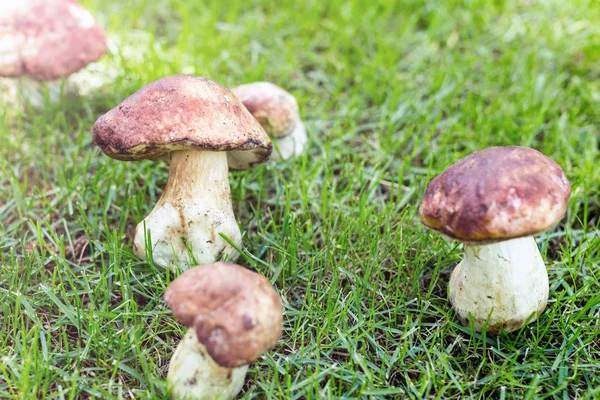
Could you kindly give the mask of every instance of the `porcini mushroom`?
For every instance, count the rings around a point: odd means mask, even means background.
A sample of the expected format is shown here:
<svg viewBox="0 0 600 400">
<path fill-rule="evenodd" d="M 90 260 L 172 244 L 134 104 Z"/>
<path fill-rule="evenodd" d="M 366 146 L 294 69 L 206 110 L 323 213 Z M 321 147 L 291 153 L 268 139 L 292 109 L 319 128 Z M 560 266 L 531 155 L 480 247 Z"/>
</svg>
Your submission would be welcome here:
<svg viewBox="0 0 600 400">
<path fill-rule="evenodd" d="M 449 298 L 461 322 L 466 325 L 471 317 L 476 331 L 481 331 L 486 324 L 488 333 L 496 334 L 503 330 L 508 332 L 520 329 L 525 323 L 534 321 L 544 310 L 547 303 L 549 288 L 546 268 L 533 236 L 547 230 L 558 222 L 565 213 L 571 191 L 569 183 L 561 167 L 555 162 L 534 149 L 523 147 L 492 147 L 472 154 L 458 161 L 430 182 L 419 210 L 422 223 L 431 229 L 464 243 L 464 258 L 453 271 L 449 283 Z"/>
<path fill-rule="evenodd" d="M 273 141 L 275 149 L 272 156 L 274 160 L 285 160 L 303 153 L 306 147 L 308 140 L 305 127 L 300 117 L 298 104 L 294 96 L 278 86 L 269 82 L 254 82 L 236 87 L 231 90 L 261 124 Z"/>
<path fill-rule="evenodd" d="M 243 385 L 248 365 L 274 346 L 282 332 L 282 307 L 280 299 L 265 277 L 238 265 L 221 263 L 191 268 L 174 280 L 162 296 L 178 321 L 190 328 L 180 343 L 171 359 L 167 378 L 174 397 L 178 399 L 231 399 L 239 393 Z"/>
<path fill-rule="evenodd" d="M 153 82 L 145 86 L 99 118 L 93 128 L 93 141 L 111 158 L 130 161 L 170 157 L 169 175 L 164 192 L 151 213 L 137 226 L 134 241 L 134 253 L 143 260 L 148 250 L 152 252 L 154 262 L 157 266 L 187 269 L 191 262 L 188 258 L 188 247 L 198 264 L 213 263 L 222 255 L 227 255 L 230 260 L 238 253 L 220 234 L 224 235 L 237 244 L 241 244 L 241 234 L 233 212 L 228 177 L 229 169 L 238 170 L 248 169 L 267 160 L 272 150 L 271 142 L 261 126 L 231 92 L 211 80 L 191 75 L 173 75 Z M 151 249 L 147 249 L 148 232 L 151 237 Z"/>
<path fill-rule="evenodd" d="M 34 82 L 45 81 L 55 81 L 68 76 L 101 57 L 107 49 L 104 33 L 97 25 L 92 15 L 74 0 L 0 0 L 0 77 L 21 77 L 22 90 L 28 90 L 29 101 L 35 105 L 41 105 L 41 97 Z M 53 94 L 58 92 L 59 84 L 55 83 Z"/>
</svg>

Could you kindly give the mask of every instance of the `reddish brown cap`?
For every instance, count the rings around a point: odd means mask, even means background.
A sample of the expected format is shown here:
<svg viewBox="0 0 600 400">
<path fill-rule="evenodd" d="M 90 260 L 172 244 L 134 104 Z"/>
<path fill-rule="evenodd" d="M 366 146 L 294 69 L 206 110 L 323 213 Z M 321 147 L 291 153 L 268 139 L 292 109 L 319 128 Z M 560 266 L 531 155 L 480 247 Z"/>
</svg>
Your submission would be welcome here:
<svg viewBox="0 0 600 400">
<path fill-rule="evenodd" d="M 189 269 L 172 282 L 165 292 L 163 297 L 178 321 L 195 330 L 197 338 L 205 347 L 216 363 L 222 367 L 233 368 L 251 363 L 275 345 L 282 332 L 282 307 L 280 299 L 266 278 L 239 265 L 222 263 L 213 263 Z"/>
<path fill-rule="evenodd" d="M 432 229 L 456 239 L 469 242 L 486 241 L 498 241 L 538 234 L 548 229 L 559 221 L 565 213 L 571 191 L 569 183 L 561 167 L 552 160 L 536 150 L 525 147 L 492 147 L 472 154 L 458 161 L 430 182 L 419 209 L 422 223 Z"/>
<path fill-rule="evenodd" d="M 300 121 L 299 108 L 295 97 L 283 89 L 269 82 L 254 82 L 236 87 L 232 91 L 237 98 L 241 100 L 244 105 L 260 123 L 267 133 L 272 137 L 279 138 L 287 136 L 291 134 L 296 126 Z"/>
<path fill-rule="evenodd" d="M 272 144 L 267 134 L 238 99 L 226 89 L 209 79 L 190 75 L 173 75 L 158 80 L 146 85 L 97 120 L 93 128 L 93 140 L 109 157 L 128 161 L 159 158 L 173 151 L 192 149 L 208 151 L 227 151 L 230 169 L 246 169 L 267 160 L 272 150 Z"/>
<path fill-rule="evenodd" d="M 54 80 L 70 75 L 101 57 L 106 51 L 106 40 L 103 32 L 97 25 L 92 15 L 73 0 L 16 0 L 11 2 L 7 1 L 0 4 L 0 76 L 15 77 L 26 75 L 36 80 Z"/>
</svg>

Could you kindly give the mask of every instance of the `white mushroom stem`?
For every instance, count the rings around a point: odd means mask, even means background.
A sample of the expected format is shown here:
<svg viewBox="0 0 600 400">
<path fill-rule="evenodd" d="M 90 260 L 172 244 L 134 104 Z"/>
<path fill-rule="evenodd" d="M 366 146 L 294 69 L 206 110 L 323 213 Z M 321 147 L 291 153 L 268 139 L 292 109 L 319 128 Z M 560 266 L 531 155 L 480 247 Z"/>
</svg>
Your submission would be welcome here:
<svg viewBox="0 0 600 400">
<path fill-rule="evenodd" d="M 292 133 L 284 137 L 278 138 L 272 137 L 274 148 L 271 158 L 276 161 L 280 160 L 284 160 L 301 155 L 305 150 L 308 140 L 305 125 L 299 120 L 295 128 Z"/>
<path fill-rule="evenodd" d="M 176 270 L 178 266 L 185 270 L 193 263 L 188 254 L 188 248 L 198 264 L 212 263 L 222 255 L 231 261 L 236 254 L 234 247 L 219 235 L 223 234 L 236 244 L 241 244 L 241 234 L 232 209 L 230 188 L 228 177 L 228 164 L 226 152 L 215 152 L 187 150 L 172 152 L 168 179 L 164 192 L 153 210 L 137 227 L 134 242 L 134 253 L 142 259 L 146 259 L 148 234 L 151 238 L 151 248 L 154 264 L 161 267 Z"/>
<path fill-rule="evenodd" d="M 194 330 L 190 328 L 178 346 L 170 362 L 167 379 L 174 399 L 204 400 L 225 400 L 232 399 L 241 391 L 248 368 L 247 364 L 237 368 L 224 368 L 219 366 L 210 356 L 203 345 L 198 341 Z"/>
<path fill-rule="evenodd" d="M 61 92 L 72 94 L 86 95 L 99 90 L 112 82 L 117 75 L 115 68 L 106 67 L 98 63 L 94 63 L 80 71 L 71 75 L 67 78 L 50 81 L 40 82 L 26 76 L 15 78 L 0 78 L 0 96 L 4 97 L 14 105 L 19 105 L 19 101 L 37 109 L 43 110 L 45 102 L 46 90 L 49 104 L 54 104 L 58 102 L 60 98 Z"/>
<path fill-rule="evenodd" d="M 42 109 L 44 108 L 46 92 L 47 90 L 48 101 L 51 105 L 59 101 L 63 81 L 59 80 L 43 82 L 37 81 L 26 76 L 23 76 L 13 80 L 15 87 L 8 91 L 17 95 L 20 101 L 28 104 L 37 109 Z"/>
<path fill-rule="evenodd" d="M 534 321 L 546 308 L 549 290 L 548 278 L 545 265 L 533 237 L 526 237 L 489 244 L 478 245 L 465 243 L 464 248 L 465 257 L 453 271 L 449 285 L 450 300 L 461 321 L 467 325 L 472 318 L 476 331 L 481 331 L 487 322 L 487 333 L 497 333 L 503 330 L 510 332 L 521 328 L 525 323 Z"/>
</svg>

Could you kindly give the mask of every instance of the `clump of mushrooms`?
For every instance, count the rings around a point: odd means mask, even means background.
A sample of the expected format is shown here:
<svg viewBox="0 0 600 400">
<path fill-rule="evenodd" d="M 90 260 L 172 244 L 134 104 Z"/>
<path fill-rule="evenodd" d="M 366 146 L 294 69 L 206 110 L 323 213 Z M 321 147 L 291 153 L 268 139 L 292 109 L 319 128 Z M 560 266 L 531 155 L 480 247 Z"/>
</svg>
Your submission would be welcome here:
<svg viewBox="0 0 600 400">
<path fill-rule="evenodd" d="M 492 147 L 472 154 L 458 161 L 429 183 L 420 208 L 421 221 L 429 228 L 464 243 L 464 258 L 453 271 L 449 284 L 449 298 L 461 322 L 467 325 L 471 319 L 477 331 L 482 331 L 485 325 L 487 333 L 496 334 L 502 331 L 514 331 L 535 320 L 545 310 L 549 292 L 548 276 L 545 265 L 533 236 L 544 232 L 560 221 L 566 210 L 571 192 L 569 183 L 561 167 L 555 162 L 534 149 L 523 147 Z"/>
<path fill-rule="evenodd" d="M 143 260 L 151 251 L 155 265 L 166 268 L 180 267 L 185 270 L 195 263 L 204 264 L 213 262 L 223 255 L 232 260 L 237 254 L 234 247 L 220 235 L 226 236 L 238 246 L 241 242 L 241 233 L 233 212 L 228 174 L 229 169 L 238 170 L 248 169 L 267 160 L 272 150 L 271 142 L 261 126 L 231 92 L 209 79 L 190 75 L 174 75 L 149 83 L 98 119 L 93 128 L 93 141 L 111 158 L 129 161 L 170 157 L 169 175 L 164 192 L 151 213 L 137 226 L 134 241 L 134 253 Z M 193 256 L 192 261 L 188 256 L 188 247 Z M 149 235 L 151 239 L 150 248 L 147 248 Z"/>
<path fill-rule="evenodd" d="M 282 332 L 282 307 L 280 299 L 266 278 L 239 265 L 222 263 L 216 263 L 190 269 L 173 281 L 164 294 L 163 298 L 178 321 L 190 328 L 178 346 L 170 362 L 168 374 L 168 380 L 174 399 L 231 399 L 241 391 L 248 366 L 275 345 Z"/>
<path fill-rule="evenodd" d="M 92 15 L 74 0 L 0 0 L 0 77 L 20 78 L 20 88 L 24 97 L 34 106 L 41 106 L 43 102 L 42 94 L 39 90 L 39 82 L 47 81 L 49 85 L 51 100 L 57 97 L 60 90 L 60 79 L 68 76 L 100 58 L 107 50 L 104 32 L 97 25 Z"/>
<path fill-rule="evenodd" d="M 283 89 L 269 82 L 254 82 L 236 87 L 231 90 L 260 123 L 273 141 L 275 149 L 272 158 L 276 160 L 286 160 L 304 153 L 308 140 L 305 127 L 300 117 L 298 104 L 294 96 Z"/>
</svg>

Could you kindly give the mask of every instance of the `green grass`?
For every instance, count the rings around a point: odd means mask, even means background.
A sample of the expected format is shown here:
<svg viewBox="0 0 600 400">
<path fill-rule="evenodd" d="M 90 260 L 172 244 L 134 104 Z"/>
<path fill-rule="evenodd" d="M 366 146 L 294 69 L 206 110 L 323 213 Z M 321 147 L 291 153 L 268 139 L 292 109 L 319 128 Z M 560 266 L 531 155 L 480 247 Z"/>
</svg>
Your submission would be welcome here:
<svg viewBox="0 0 600 400">
<path fill-rule="evenodd" d="M 246 398 L 316 399 L 391 398 L 600 399 L 600 4 L 594 1 L 372 1 L 249 1 L 133 0 L 84 0 L 116 44 L 99 65 L 119 72 L 112 80 L 85 97 L 65 97 L 41 111 L 21 110 L 5 97 L 0 102 L 0 398 L 165 398 L 168 361 L 184 331 L 159 298 L 174 276 L 136 259 L 131 250 L 133 228 L 153 207 L 167 178 L 166 165 L 150 162 L 122 163 L 107 157 L 91 144 L 91 126 L 97 117 L 149 81 L 183 72 L 207 76 L 226 86 L 267 79 L 288 89 L 297 97 L 310 134 L 309 152 L 293 162 L 263 165 L 250 171 L 231 174 L 234 210 L 244 232 L 245 258 L 238 261 L 269 277 L 285 304 L 284 333 L 276 349 L 251 366 L 244 391 Z M 493 145 L 526 145 L 540 150 L 563 166 L 574 188 L 566 219 L 538 241 L 549 270 L 551 289 L 548 309 L 536 322 L 515 333 L 489 337 L 460 325 L 445 296 L 449 273 L 461 258 L 461 248 L 422 228 L 416 211 L 427 182 L 463 155 Z"/>
</svg>

